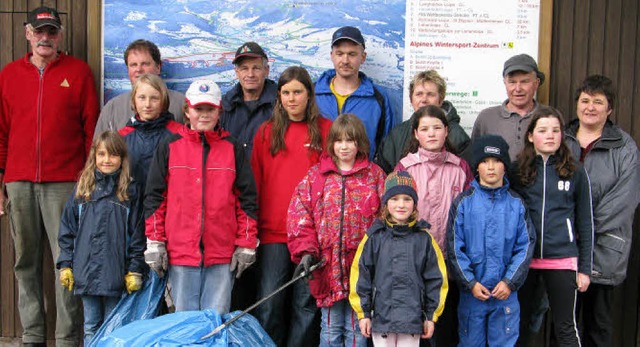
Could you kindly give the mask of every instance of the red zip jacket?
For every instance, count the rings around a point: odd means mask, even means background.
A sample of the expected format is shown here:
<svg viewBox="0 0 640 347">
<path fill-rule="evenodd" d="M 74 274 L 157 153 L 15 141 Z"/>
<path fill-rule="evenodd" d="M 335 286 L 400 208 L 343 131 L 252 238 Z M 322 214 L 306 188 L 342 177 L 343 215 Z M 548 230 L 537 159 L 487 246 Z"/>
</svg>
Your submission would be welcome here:
<svg viewBox="0 0 640 347">
<path fill-rule="evenodd" d="M 28 53 L 25 57 L 8 64 L 0 73 L 0 171 L 4 172 L 4 181 L 56 182 L 75 181 L 84 164 L 90 148 L 99 112 L 99 106 L 93 76 L 89 67 L 85 62 L 62 53 L 53 61 L 46 66 L 42 77 L 39 71 L 29 60 L 32 53 Z"/>
<path fill-rule="evenodd" d="M 229 263 L 236 247 L 257 248 L 257 200 L 254 178 L 244 151 L 224 130 L 195 131 L 184 126 L 176 133 L 165 138 L 160 143 L 151 164 L 146 185 L 144 204 L 147 237 L 152 240 L 165 242 L 170 264 L 184 266 L 206 266 Z"/>
</svg>

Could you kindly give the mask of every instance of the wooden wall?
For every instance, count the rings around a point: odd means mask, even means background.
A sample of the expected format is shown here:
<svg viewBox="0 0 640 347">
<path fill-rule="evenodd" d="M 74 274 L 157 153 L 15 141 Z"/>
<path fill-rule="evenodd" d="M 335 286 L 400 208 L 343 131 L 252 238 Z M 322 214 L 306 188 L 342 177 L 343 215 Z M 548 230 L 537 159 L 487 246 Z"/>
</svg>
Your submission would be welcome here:
<svg viewBox="0 0 640 347">
<path fill-rule="evenodd" d="M 542 14 L 552 13 L 541 18 L 540 67 L 548 73 L 547 81 L 539 92 L 541 100 L 559 108 L 569 120 L 575 117 L 574 89 L 589 74 L 598 73 L 606 75 L 616 83 L 619 96 L 612 119 L 640 142 L 640 105 L 640 6 L 638 0 L 543 0 Z M 0 68 L 25 54 L 28 49 L 23 26 L 28 10 L 43 5 L 58 8 L 65 28 L 62 50 L 87 61 L 91 67 L 98 87 L 101 71 L 101 0 L 0 0 Z M 640 252 L 632 252 L 627 281 L 617 290 L 614 311 L 616 330 L 615 346 L 640 346 L 640 323 L 638 305 L 640 290 Z M 16 308 L 17 290 L 13 274 L 13 245 L 6 218 L 2 218 L 0 225 L 0 346 L 5 339 L 22 335 Z M 45 289 L 49 293 L 47 321 L 51 327 L 54 322 L 53 293 L 53 271 L 47 271 Z M 640 218 L 637 212 L 634 229 L 636 236 L 640 225 Z M 635 237 L 632 250 L 640 249 L 640 237 Z M 53 337 L 53 330 L 49 329 L 49 338 Z M 49 269 L 52 263 L 46 262 Z"/>
<path fill-rule="evenodd" d="M 640 50 L 640 2 L 636 0 L 555 0 L 554 5 L 550 87 L 550 104 L 560 109 L 568 120 L 576 118 L 575 107 L 575 90 L 585 77 L 592 74 L 602 74 L 612 79 L 618 92 L 618 98 L 611 119 L 634 137 L 636 143 L 640 143 Z M 640 289 L 640 238 L 640 214 L 637 209 L 634 224 L 634 237 L 627 279 L 615 292 L 614 309 L 614 324 L 616 328 L 614 346 L 640 346 L 640 322 L 638 305 Z"/>
</svg>

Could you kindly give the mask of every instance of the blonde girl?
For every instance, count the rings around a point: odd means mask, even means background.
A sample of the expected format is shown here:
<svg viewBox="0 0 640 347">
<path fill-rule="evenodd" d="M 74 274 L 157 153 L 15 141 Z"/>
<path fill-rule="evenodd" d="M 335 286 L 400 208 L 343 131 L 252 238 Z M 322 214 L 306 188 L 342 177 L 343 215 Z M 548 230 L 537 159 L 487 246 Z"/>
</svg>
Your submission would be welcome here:
<svg viewBox="0 0 640 347">
<path fill-rule="evenodd" d="M 94 139 L 87 161 L 72 195 L 66 205 L 62 216 L 58 240 L 60 249 L 60 255 L 56 265 L 60 272 L 60 284 L 82 298 L 84 309 L 84 345 L 88 346 L 99 327 L 117 304 L 125 289 L 130 293 L 140 289 L 147 267 L 144 263 L 144 253 L 145 242 L 140 195 L 136 185 L 131 182 L 127 146 L 119 134 L 112 131 L 106 131 Z"/>
</svg>

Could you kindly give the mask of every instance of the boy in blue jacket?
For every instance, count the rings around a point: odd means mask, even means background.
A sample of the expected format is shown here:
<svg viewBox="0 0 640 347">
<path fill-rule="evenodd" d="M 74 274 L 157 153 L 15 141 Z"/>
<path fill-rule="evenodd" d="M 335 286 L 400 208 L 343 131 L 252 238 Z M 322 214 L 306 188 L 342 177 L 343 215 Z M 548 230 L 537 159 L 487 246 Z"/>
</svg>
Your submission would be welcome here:
<svg viewBox="0 0 640 347">
<path fill-rule="evenodd" d="M 447 233 L 449 270 L 460 288 L 460 302 L 458 308 L 460 346 L 514 346 L 518 338 L 520 309 L 516 291 L 520 288 L 526 278 L 535 242 L 535 233 L 522 198 L 509 189 L 509 181 L 505 175 L 510 165 L 507 143 L 500 136 L 488 135 L 476 139 L 472 146 L 472 167 L 477 175 L 471 186 L 454 200 L 449 213 Z"/>
</svg>

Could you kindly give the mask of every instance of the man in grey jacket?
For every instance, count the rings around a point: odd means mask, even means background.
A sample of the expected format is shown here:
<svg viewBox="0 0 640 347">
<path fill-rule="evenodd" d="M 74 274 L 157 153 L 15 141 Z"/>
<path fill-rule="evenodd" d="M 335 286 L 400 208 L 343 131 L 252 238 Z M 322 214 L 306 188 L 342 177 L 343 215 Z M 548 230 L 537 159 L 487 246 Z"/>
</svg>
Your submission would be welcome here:
<svg viewBox="0 0 640 347">
<path fill-rule="evenodd" d="M 124 54 L 125 65 L 126 64 L 131 85 L 143 74 L 150 73 L 159 75 L 162 67 L 161 55 L 159 49 L 154 43 L 147 40 L 138 39 L 129 44 Z M 131 102 L 131 92 L 127 92 L 119 95 L 110 100 L 102 109 L 95 129 L 94 138 L 104 131 L 109 130 L 117 131 L 121 128 L 125 126 L 130 119 L 135 116 L 135 112 L 132 107 Z M 173 114 L 176 121 L 183 123 L 183 110 L 185 98 L 184 94 L 177 91 L 168 90 L 170 103 L 169 107 L 169 111 Z"/>
<path fill-rule="evenodd" d="M 545 76 L 539 69 L 534 59 L 526 54 L 519 54 L 510 58 L 505 62 L 503 70 L 503 80 L 508 98 L 500 105 L 487 108 L 481 111 L 475 121 L 471 137 L 472 141 L 481 136 L 487 134 L 501 135 L 509 145 L 509 158 L 514 161 L 517 155 L 524 147 L 527 128 L 531 120 L 531 116 L 538 106 L 535 96 L 538 87 L 544 83 Z"/>
</svg>

